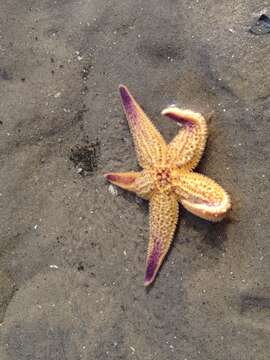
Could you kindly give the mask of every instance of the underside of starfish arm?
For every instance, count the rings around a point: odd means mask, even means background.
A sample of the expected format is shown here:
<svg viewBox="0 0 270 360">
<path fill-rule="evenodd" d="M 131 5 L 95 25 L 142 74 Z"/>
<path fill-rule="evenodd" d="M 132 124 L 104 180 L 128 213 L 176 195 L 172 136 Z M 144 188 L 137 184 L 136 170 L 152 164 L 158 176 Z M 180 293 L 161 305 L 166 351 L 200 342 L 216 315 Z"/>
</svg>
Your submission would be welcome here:
<svg viewBox="0 0 270 360">
<path fill-rule="evenodd" d="M 151 197 L 150 204 L 150 238 L 148 248 L 148 252 L 146 264 L 146 269 L 144 281 L 145 286 L 147 286 L 153 282 L 160 267 L 170 247 L 173 236 L 175 230 L 178 217 L 178 203 L 176 199 L 173 195 L 168 195 L 165 193 L 156 193 Z"/>
<path fill-rule="evenodd" d="M 167 155 L 167 161 L 179 167 L 184 167 L 188 170 L 194 169 L 196 167 L 200 160 L 204 150 L 207 138 L 207 127 L 205 119 L 201 114 L 186 110 L 179 109 L 175 107 L 170 107 L 162 111 L 162 114 L 167 116 L 182 126 L 178 133 L 168 146 Z"/>
<path fill-rule="evenodd" d="M 108 173 L 104 175 L 107 180 L 111 182 L 111 183 L 131 192 L 135 192 L 139 196 L 147 200 L 151 194 L 153 190 L 154 186 L 152 178 L 147 170 L 139 172 L 112 173 Z"/>
<path fill-rule="evenodd" d="M 204 219 L 215 222 L 222 220 L 231 207 L 230 197 L 223 188 L 211 179 L 203 175 L 194 172 L 180 171 L 178 178 L 175 182 L 175 192 L 177 195 L 179 200 L 186 209 L 192 213 Z"/>
<path fill-rule="evenodd" d="M 119 89 L 123 108 L 126 115 L 135 146 L 136 151 L 139 164 L 144 168 L 147 168 L 165 161 L 166 144 L 163 138 L 159 132 L 148 118 L 147 116 L 132 96 L 126 86 L 120 85 Z"/>
</svg>

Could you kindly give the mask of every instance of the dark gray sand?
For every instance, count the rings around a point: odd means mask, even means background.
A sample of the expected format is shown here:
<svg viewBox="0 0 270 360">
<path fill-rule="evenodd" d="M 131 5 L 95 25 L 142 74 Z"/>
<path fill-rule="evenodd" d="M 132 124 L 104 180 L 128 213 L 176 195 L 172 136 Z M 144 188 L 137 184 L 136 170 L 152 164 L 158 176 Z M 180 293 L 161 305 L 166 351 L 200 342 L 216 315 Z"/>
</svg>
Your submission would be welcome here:
<svg viewBox="0 0 270 360">
<path fill-rule="evenodd" d="M 15 360 L 139 359 L 148 360 L 268 360 L 270 356 L 270 276 L 269 212 L 270 34 L 256 36 L 248 31 L 269 5 L 269 1 L 244 1 L 110 0 L 0 1 L 0 147 L 1 155 L 0 186 L 0 228 L 0 360 Z M 232 219 L 215 225 L 199 219 L 183 210 L 172 248 L 152 288 L 146 291 L 143 285 L 144 266 L 148 236 L 147 204 L 130 194 L 110 186 L 104 181 L 102 174 L 112 170 L 121 171 L 138 168 L 127 124 L 122 112 L 117 89 L 120 82 L 126 84 L 168 141 L 177 133 L 177 126 L 160 116 L 160 110 L 172 103 L 207 115 L 214 111 L 209 127 L 210 134 L 206 152 L 198 170 L 216 179 L 233 196 Z"/>
</svg>

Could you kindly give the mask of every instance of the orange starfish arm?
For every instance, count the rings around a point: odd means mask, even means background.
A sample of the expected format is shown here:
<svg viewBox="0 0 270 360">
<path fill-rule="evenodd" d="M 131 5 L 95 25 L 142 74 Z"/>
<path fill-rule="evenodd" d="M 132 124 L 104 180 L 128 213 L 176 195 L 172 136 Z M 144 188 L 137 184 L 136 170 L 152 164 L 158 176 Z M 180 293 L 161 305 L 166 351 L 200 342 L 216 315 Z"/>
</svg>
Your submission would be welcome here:
<svg viewBox="0 0 270 360">
<path fill-rule="evenodd" d="M 201 114 L 193 112 L 189 110 L 184 110 L 173 107 L 162 110 L 162 114 L 167 116 L 178 123 L 182 126 L 179 132 L 168 146 L 167 157 L 168 162 L 178 167 L 184 166 L 185 169 L 190 170 L 196 167 L 200 160 L 205 147 L 207 136 L 207 127 L 205 119 Z"/>
<path fill-rule="evenodd" d="M 145 287 L 152 283 L 169 249 L 173 236 L 175 230 L 178 217 L 178 203 L 176 199 L 173 195 L 168 195 L 165 193 L 157 193 L 151 197 L 150 204 L 150 238 L 149 242 L 145 276 L 144 281 Z"/>
<path fill-rule="evenodd" d="M 165 159 L 166 145 L 161 135 L 129 92 L 126 86 L 120 85 L 119 89 L 122 102 L 123 109 L 126 115 L 135 146 L 136 151 L 139 164 L 144 168 L 148 168 L 154 165 L 161 164 Z"/>
<path fill-rule="evenodd" d="M 231 207 L 230 197 L 223 188 L 211 179 L 203 175 L 193 172 L 179 171 L 178 177 L 174 184 L 174 188 L 179 200 L 186 209 L 192 213 L 204 219 L 212 221 L 218 221 L 222 220 Z"/>
<path fill-rule="evenodd" d="M 131 192 L 134 192 L 141 197 L 145 199 L 148 199 L 152 191 L 154 186 L 153 181 L 148 171 L 143 171 L 141 172 L 136 172 L 114 173 L 109 173 L 104 175 L 107 180 L 116 185 L 122 188 Z"/>
</svg>

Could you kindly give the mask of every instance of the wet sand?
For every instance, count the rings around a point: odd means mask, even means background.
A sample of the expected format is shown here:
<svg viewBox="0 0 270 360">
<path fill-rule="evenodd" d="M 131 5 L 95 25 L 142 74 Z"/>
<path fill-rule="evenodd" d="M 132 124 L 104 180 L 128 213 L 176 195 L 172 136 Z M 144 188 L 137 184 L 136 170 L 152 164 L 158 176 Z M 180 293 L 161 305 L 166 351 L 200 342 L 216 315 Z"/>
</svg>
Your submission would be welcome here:
<svg viewBox="0 0 270 360">
<path fill-rule="evenodd" d="M 270 355 L 270 287 L 269 202 L 270 34 L 256 36 L 248 31 L 268 5 L 268 1 L 179 1 L 84 0 L 22 1 L 0 1 L 0 163 L 0 360 L 48 359 L 53 360 L 101 359 L 188 360 L 267 360 Z M 216 224 L 201 220 L 182 209 L 179 223 L 172 248 L 153 286 L 148 291 L 142 286 L 148 235 L 148 204 L 131 194 L 108 186 L 102 175 L 109 171 L 123 171 L 138 168 L 131 138 L 118 95 L 119 83 L 126 84 L 168 141 L 177 133 L 177 126 L 159 115 L 161 110 L 171 103 L 211 116 L 207 149 L 198 170 L 218 181 L 233 197 L 233 209 L 229 220 Z"/>
</svg>

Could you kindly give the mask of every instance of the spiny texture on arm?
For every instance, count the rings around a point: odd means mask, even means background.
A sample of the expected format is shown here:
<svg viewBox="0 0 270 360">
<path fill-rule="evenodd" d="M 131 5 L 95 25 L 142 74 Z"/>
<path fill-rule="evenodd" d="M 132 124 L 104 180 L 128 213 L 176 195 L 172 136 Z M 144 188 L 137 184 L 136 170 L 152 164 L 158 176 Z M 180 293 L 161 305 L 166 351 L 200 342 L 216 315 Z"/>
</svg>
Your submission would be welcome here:
<svg viewBox="0 0 270 360">
<path fill-rule="evenodd" d="M 176 198 L 165 193 L 157 193 L 150 199 L 150 238 L 149 242 L 144 283 L 147 286 L 153 281 L 170 247 L 178 218 L 178 203 Z"/>
<path fill-rule="evenodd" d="M 162 137 L 156 128 L 153 124 L 148 118 L 144 112 L 129 92 L 126 86 L 120 85 L 120 94 L 123 108 L 127 118 L 130 129 L 134 142 L 138 160 L 139 164 L 144 168 L 147 168 L 153 165 L 156 165 L 165 160 L 166 144 Z"/>
<path fill-rule="evenodd" d="M 201 114 L 186 110 L 179 109 L 175 107 L 171 107 L 162 111 L 162 114 L 167 116 L 181 125 L 181 128 L 176 136 L 169 144 L 167 148 L 167 161 L 179 167 L 183 166 L 188 170 L 194 169 L 196 167 L 200 160 L 204 150 L 207 138 L 207 127 L 205 119 Z"/>
<path fill-rule="evenodd" d="M 193 172 L 181 171 L 180 169 L 178 178 L 175 182 L 175 190 L 179 200 L 186 209 L 198 216 L 207 220 L 214 221 L 220 221 L 228 211 L 231 205 L 229 196 L 224 189 L 213 180 L 203 175 Z"/>
</svg>

